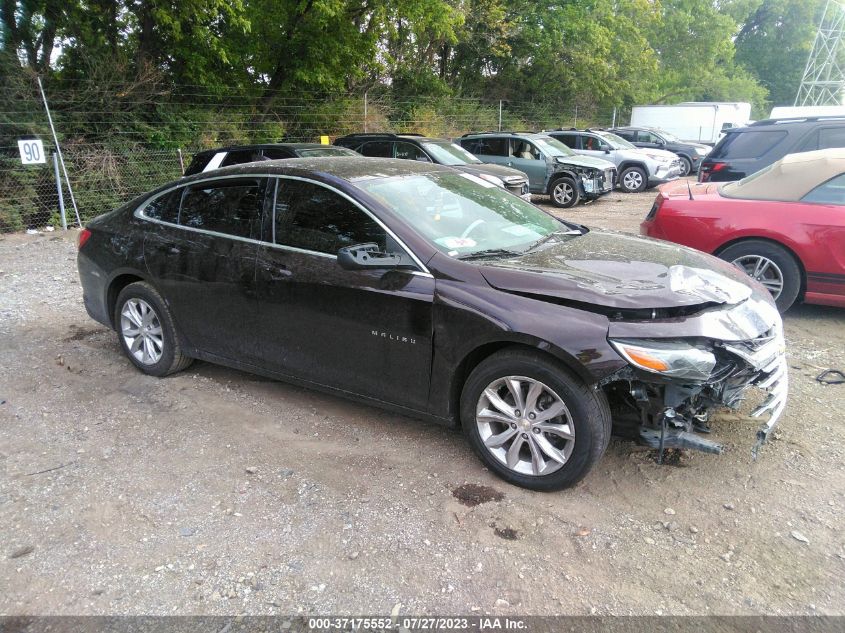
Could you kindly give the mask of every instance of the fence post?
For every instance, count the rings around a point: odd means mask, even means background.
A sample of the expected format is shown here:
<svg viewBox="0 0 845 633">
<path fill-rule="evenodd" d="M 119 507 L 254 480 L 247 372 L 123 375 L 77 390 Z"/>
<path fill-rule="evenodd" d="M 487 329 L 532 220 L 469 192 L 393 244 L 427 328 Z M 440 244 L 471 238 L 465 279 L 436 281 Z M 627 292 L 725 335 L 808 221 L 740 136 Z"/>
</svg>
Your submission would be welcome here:
<svg viewBox="0 0 845 633">
<path fill-rule="evenodd" d="M 364 132 L 367 133 L 368 131 L 367 123 L 368 115 L 368 93 L 365 91 L 363 98 L 364 114 L 364 119 L 363 124 Z"/>
<path fill-rule="evenodd" d="M 79 227 L 82 228 L 81 220 L 68 175 L 68 173 L 63 158 L 58 140 L 51 116 L 40 76 L 36 77 L 43 101 L 51 130 L 56 147 L 56 153 L 63 169 L 71 200 Z"/>
<path fill-rule="evenodd" d="M 181 148 L 177 148 L 178 157 L 181 171 L 181 173 L 184 177 L 185 169 L 183 157 L 183 156 Z"/>
<path fill-rule="evenodd" d="M 499 104 L 498 129 L 501 133 L 502 127 L 502 117 L 503 101 L 499 99 Z"/>
<path fill-rule="evenodd" d="M 612 123 L 611 127 L 614 128 L 616 127 L 616 125 L 617 109 L 616 107 L 613 108 Z"/>
<path fill-rule="evenodd" d="M 578 105 L 577 107 L 577 103 L 575 106 L 574 119 L 573 127 L 577 129 Z"/>
<path fill-rule="evenodd" d="M 53 156 L 53 162 L 59 205 L 62 229 L 67 231 L 67 224 L 66 213 L 64 203 L 62 182 L 59 170 L 58 154 L 54 151 Z"/>
</svg>

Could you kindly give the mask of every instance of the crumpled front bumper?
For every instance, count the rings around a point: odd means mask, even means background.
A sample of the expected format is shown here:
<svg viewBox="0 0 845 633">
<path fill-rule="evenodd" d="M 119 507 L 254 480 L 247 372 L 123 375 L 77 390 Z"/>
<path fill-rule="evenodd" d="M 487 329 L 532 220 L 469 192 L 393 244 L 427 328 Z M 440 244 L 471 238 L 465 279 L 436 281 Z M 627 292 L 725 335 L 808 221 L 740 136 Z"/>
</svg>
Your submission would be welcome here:
<svg viewBox="0 0 845 633">
<path fill-rule="evenodd" d="M 788 395 L 788 367 L 785 354 L 782 334 L 778 331 L 770 344 L 753 353 L 749 353 L 736 345 L 724 344 L 725 350 L 740 357 L 759 372 L 757 376 L 750 385 L 767 392 L 765 400 L 751 412 L 751 418 L 757 418 L 768 416 L 757 432 L 757 440 L 752 450 L 752 454 L 755 459 L 761 446 L 767 441 L 769 436 L 779 421 L 784 411 Z"/>
</svg>

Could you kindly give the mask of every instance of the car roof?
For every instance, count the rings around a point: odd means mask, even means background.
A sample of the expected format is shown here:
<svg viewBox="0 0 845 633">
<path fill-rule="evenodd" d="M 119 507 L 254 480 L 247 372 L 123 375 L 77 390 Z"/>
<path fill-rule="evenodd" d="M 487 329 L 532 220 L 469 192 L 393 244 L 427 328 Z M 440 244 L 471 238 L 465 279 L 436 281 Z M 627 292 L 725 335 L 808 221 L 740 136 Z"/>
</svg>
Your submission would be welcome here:
<svg viewBox="0 0 845 633">
<path fill-rule="evenodd" d="M 771 165 L 739 181 L 728 183 L 721 187 L 720 192 L 724 197 L 757 200 L 780 201 L 799 201 L 809 192 L 826 181 L 845 172 L 845 148 L 832 148 L 821 150 L 790 154 Z"/>
<path fill-rule="evenodd" d="M 342 136 L 337 139 L 380 140 L 393 140 L 397 139 L 422 142 L 443 142 L 452 143 L 449 139 L 437 137 L 430 137 L 413 133 L 399 133 L 381 132 L 379 133 L 354 133 Z"/>
<path fill-rule="evenodd" d="M 481 137 L 491 137 L 491 136 L 535 138 L 549 136 L 549 133 L 545 132 L 530 132 L 508 131 L 490 131 L 488 132 L 466 133 L 460 138 Z"/>
<path fill-rule="evenodd" d="M 205 150 L 198 153 L 213 153 L 262 149 L 284 148 L 297 149 L 309 149 L 327 147 L 333 147 L 329 145 L 323 145 L 318 143 L 304 142 L 279 142 L 277 143 L 271 143 L 255 144 L 227 146 Z"/>
<path fill-rule="evenodd" d="M 451 168 L 432 163 L 397 159 L 361 157 L 345 157 L 317 157 L 262 161 L 235 165 L 205 172 L 187 177 L 181 182 L 187 182 L 217 177 L 237 175 L 302 175 L 304 171 L 323 176 L 339 178 L 351 182 L 364 180 L 438 172 L 454 172 Z"/>
</svg>

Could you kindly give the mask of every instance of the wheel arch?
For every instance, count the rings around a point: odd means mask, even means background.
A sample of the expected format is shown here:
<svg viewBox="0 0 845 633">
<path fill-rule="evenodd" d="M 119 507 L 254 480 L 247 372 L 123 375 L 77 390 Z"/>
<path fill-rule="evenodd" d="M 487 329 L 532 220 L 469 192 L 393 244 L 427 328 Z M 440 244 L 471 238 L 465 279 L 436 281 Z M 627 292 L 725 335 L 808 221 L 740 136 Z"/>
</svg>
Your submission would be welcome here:
<svg viewBox="0 0 845 633">
<path fill-rule="evenodd" d="M 758 241 L 765 242 L 783 249 L 793 258 L 799 269 L 800 273 L 800 286 L 798 295 L 798 299 L 803 299 L 806 289 L 807 278 L 805 265 L 795 249 L 783 241 L 769 237 L 751 234 L 753 235 L 743 235 L 734 237 L 718 246 L 711 254 L 718 257 L 729 247 L 748 241 Z"/>
<path fill-rule="evenodd" d="M 460 402 L 463 389 L 469 376 L 476 367 L 485 360 L 495 354 L 506 349 L 519 349 L 538 354 L 564 366 L 571 374 L 588 385 L 596 381 L 595 377 L 591 375 L 587 369 L 564 351 L 553 347 L 546 342 L 540 341 L 535 342 L 507 340 L 500 340 L 484 343 L 467 352 L 457 364 L 451 379 L 449 398 L 449 410 L 456 424 L 460 424 Z"/>
<path fill-rule="evenodd" d="M 125 271 L 117 274 L 111 279 L 108 285 L 106 295 L 106 304 L 110 324 L 113 329 L 117 326 L 114 321 L 114 315 L 117 298 L 122 290 L 131 283 L 140 282 L 148 282 L 147 279 L 136 271 Z"/>
<path fill-rule="evenodd" d="M 565 177 L 573 180 L 577 188 L 578 185 L 578 179 L 577 175 L 574 171 L 567 169 L 552 172 L 549 177 L 547 187 L 546 194 L 551 195 L 552 188 L 557 181 Z"/>
<path fill-rule="evenodd" d="M 641 169 L 646 173 L 646 177 L 650 176 L 649 175 L 649 171 L 645 163 L 637 161 L 631 160 L 626 160 L 617 165 L 617 174 L 620 175 L 626 169 L 633 167 L 637 167 Z"/>
</svg>

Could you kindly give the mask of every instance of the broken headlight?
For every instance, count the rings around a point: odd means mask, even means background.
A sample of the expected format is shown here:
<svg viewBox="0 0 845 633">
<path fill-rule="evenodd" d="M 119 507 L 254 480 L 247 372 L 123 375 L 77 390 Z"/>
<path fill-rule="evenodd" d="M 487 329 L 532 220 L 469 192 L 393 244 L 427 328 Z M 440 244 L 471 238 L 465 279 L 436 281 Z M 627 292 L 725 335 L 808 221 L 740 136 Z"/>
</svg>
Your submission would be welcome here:
<svg viewBox="0 0 845 633">
<path fill-rule="evenodd" d="M 716 356 L 710 351 L 681 340 L 619 339 L 609 341 L 623 358 L 636 368 L 649 372 L 679 379 L 694 381 L 706 381 L 710 376 L 716 364 Z"/>
</svg>

